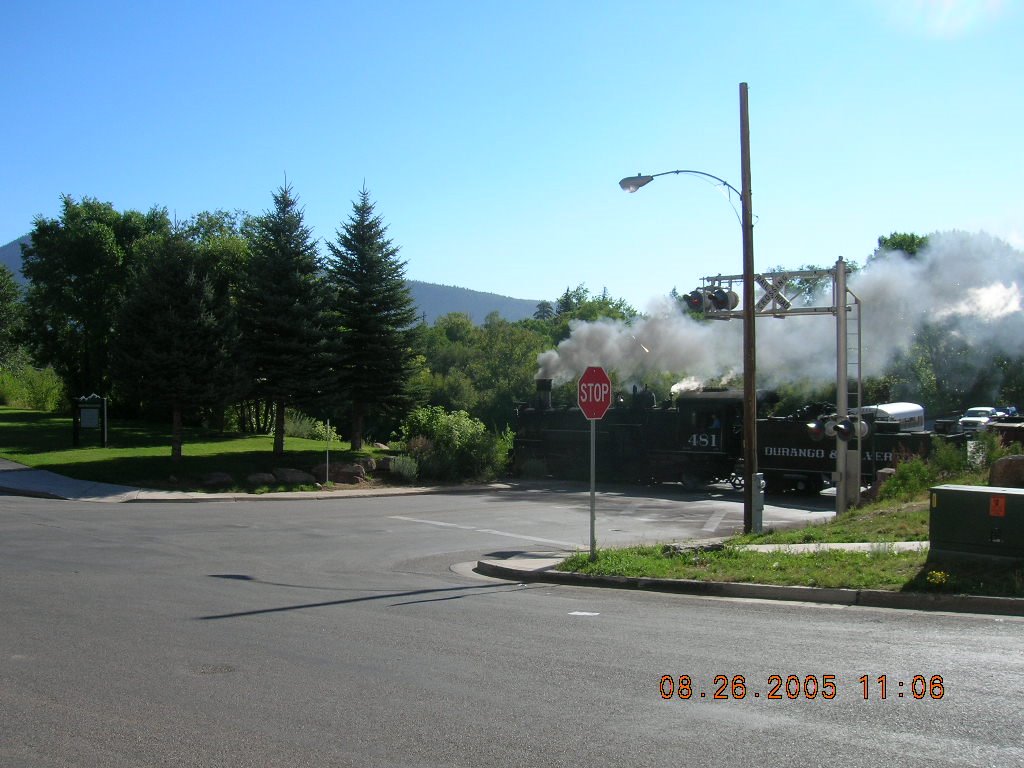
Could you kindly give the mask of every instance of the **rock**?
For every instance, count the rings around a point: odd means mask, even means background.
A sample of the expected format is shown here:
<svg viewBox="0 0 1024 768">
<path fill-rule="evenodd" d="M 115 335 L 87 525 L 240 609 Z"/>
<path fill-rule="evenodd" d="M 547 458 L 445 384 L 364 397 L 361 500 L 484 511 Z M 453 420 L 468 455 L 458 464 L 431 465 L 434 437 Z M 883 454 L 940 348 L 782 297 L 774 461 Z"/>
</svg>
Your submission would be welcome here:
<svg viewBox="0 0 1024 768">
<path fill-rule="evenodd" d="M 275 468 L 273 471 L 274 476 L 278 482 L 285 484 L 305 484 L 312 485 L 316 483 L 316 478 L 310 473 L 295 469 L 287 468 Z"/>
<path fill-rule="evenodd" d="M 389 446 L 386 444 L 381 443 L 377 442 L 379 443 L 374 443 L 374 447 L 379 450 L 389 450 Z"/>
<path fill-rule="evenodd" d="M 233 485 L 234 481 L 231 475 L 224 472 L 211 472 L 200 477 L 200 483 L 202 487 L 210 489 L 227 487 Z"/>
<path fill-rule="evenodd" d="M 376 460 L 372 457 L 362 457 L 356 460 L 356 464 L 363 467 L 366 472 L 372 472 L 376 470 Z"/>
<path fill-rule="evenodd" d="M 275 485 L 277 483 L 277 479 L 272 473 L 262 472 L 257 472 L 249 475 L 246 480 L 247 484 L 254 487 Z"/>
<path fill-rule="evenodd" d="M 393 457 L 389 456 L 385 456 L 379 458 L 376 462 L 376 469 L 380 471 L 387 472 L 391 472 L 391 466 Z"/>
<path fill-rule="evenodd" d="M 330 466 L 330 476 L 327 478 L 327 468 L 326 464 L 320 464 L 313 468 L 313 474 L 317 481 L 322 483 L 326 482 L 352 484 L 364 481 L 366 477 L 366 470 L 361 464 L 333 463 Z"/>
<path fill-rule="evenodd" d="M 1014 455 L 1001 458 L 995 461 L 990 470 L 989 485 L 996 487 L 1024 488 L 1024 455 Z"/>
</svg>

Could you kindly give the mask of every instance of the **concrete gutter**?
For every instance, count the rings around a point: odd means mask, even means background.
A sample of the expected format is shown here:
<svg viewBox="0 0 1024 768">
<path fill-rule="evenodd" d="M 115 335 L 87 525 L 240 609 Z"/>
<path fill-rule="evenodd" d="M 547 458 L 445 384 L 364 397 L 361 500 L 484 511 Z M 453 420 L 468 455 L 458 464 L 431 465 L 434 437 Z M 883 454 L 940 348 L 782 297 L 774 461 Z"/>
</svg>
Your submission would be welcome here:
<svg viewBox="0 0 1024 768">
<path fill-rule="evenodd" d="M 35 469 L 0 458 L 0 491 L 14 495 L 65 500 L 108 503 L 152 502 L 209 502 L 305 500 L 333 500 L 387 496 L 401 496 L 431 493 L 476 492 L 483 490 L 496 490 L 508 487 L 502 484 L 479 485 L 395 487 L 338 486 L 333 490 L 286 492 L 270 492 L 262 494 L 156 490 L 74 479 L 45 470 Z"/>
</svg>

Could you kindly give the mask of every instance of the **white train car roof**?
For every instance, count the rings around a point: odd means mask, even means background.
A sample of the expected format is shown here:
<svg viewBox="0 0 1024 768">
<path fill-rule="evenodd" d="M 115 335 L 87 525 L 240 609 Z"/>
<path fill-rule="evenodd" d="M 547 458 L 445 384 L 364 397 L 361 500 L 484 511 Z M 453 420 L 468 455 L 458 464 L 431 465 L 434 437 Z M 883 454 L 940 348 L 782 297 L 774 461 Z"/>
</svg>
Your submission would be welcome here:
<svg viewBox="0 0 1024 768">
<path fill-rule="evenodd" d="M 873 414 L 878 420 L 897 421 L 904 425 L 913 424 L 923 429 L 924 417 L 924 407 L 918 404 L 906 402 L 896 402 L 862 407 L 859 411 L 863 414 Z M 859 409 L 850 409 L 854 412 Z"/>
</svg>

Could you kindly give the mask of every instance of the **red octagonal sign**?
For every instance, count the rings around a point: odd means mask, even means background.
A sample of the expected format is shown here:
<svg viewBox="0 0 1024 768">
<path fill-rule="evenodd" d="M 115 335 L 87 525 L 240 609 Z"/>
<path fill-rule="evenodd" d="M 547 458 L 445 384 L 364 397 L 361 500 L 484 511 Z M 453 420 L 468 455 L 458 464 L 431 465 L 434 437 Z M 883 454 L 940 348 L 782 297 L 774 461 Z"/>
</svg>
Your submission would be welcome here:
<svg viewBox="0 0 1024 768">
<path fill-rule="evenodd" d="M 578 405 L 587 419 L 592 420 L 599 420 L 603 418 L 612 403 L 612 392 L 611 381 L 604 369 L 600 367 L 593 366 L 587 368 L 579 380 L 578 387 Z"/>
</svg>

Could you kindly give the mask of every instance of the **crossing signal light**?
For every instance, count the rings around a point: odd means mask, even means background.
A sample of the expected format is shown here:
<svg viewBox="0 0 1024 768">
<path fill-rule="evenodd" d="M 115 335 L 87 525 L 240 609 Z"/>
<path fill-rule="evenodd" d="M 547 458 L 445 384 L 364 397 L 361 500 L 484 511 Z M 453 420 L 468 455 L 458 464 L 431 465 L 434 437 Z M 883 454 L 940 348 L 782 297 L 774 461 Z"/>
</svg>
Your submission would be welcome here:
<svg viewBox="0 0 1024 768">
<path fill-rule="evenodd" d="M 696 289 L 685 296 L 684 301 L 689 310 L 693 312 L 704 312 L 727 311 L 735 309 L 740 301 L 738 295 L 733 291 L 719 287 L 712 289 Z"/>
<path fill-rule="evenodd" d="M 693 291 L 685 296 L 684 300 L 689 310 L 693 312 L 703 312 L 707 310 L 708 306 L 707 296 L 704 292 L 698 289 Z"/>
<path fill-rule="evenodd" d="M 816 419 L 805 424 L 808 435 L 812 441 L 819 442 L 824 439 L 826 432 L 826 426 L 824 421 L 820 419 Z"/>
<path fill-rule="evenodd" d="M 808 436 L 812 441 L 819 442 L 826 437 L 835 438 L 843 442 L 847 442 L 857 436 L 867 437 L 869 430 L 868 424 L 864 421 L 845 418 L 837 421 L 835 417 L 814 419 L 805 424 Z"/>
<path fill-rule="evenodd" d="M 853 422 L 847 418 L 844 419 L 836 423 L 834 429 L 836 437 L 843 442 L 847 442 L 856 435 L 856 428 Z"/>
<path fill-rule="evenodd" d="M 737 294 L 730 290 L 728 291 L 720 287 L 709 293 L 708 298 L 713 308 L 720 311 L 725 310 L 733 310 L 738 306 L 739 298 Z"/>
</svg>

